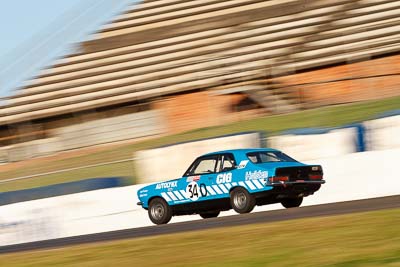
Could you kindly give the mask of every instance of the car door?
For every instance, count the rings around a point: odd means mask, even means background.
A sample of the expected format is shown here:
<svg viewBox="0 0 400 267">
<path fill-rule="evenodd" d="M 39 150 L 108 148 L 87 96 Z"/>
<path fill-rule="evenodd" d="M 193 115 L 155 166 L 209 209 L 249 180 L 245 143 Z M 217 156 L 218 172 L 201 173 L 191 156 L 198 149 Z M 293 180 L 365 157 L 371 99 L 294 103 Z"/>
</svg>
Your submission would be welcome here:
<svg viewBox="0 0 400 267">
<path fill-rule="evenodd" d="M 186 180 L 186 197 L 191 200 L 201 202 L 201 201 L 218 199 L 223 198 L 228 198 L 230 188 L 235 184 L 232 183 L 233 177 L 233 172 L 236 167 L 236 162 L 232 153 L 224 153 L 222 154 L 216 154 L 200 157 L 194 162 L 185 174 Z"/>
<path fill-rule="evenodd" d="M 208 188 L 216 178 L 217 172 L 220 168 L 219 163 L 219 155 L 209 155 L 198 158 L 189 168 L 184 175 L 184 179 L 186 179 L 185 196 L 193 202 L 198 202 L 210 199 L 212 196 L 209 191 Z"/>
<path fill-rule="evenodd" d="M 215 175 L 209 179 L 209 183 L 207 188 L 210 195 L 215 199 L 220 198 L 228 198 L 229 196 L 230 189 L 234 184 L 232 183 L 233 179 L 234 171 L 236 167 L 236 162 L 233 153 L 225 153 L 219 155 L 216 171 Z"/>
</svg>

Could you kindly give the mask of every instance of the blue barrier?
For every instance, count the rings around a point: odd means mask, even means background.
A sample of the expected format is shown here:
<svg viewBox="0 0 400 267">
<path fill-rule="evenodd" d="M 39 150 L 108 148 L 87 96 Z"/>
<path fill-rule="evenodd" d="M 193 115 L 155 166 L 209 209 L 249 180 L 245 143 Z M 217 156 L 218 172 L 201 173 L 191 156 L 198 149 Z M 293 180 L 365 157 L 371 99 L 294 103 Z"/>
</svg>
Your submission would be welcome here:
<svg viewBox="0 0 400 267">
<path fill-rule="evenodd" d="M 129 185 L 127 177 L 109 177 L 107 178 L 97 178 L 89 179 L 73 182 L 64 183 L 29 189 L 23 190 L 13 191 L 0 193 L 0 206 L 14 203 L 33 200 L 52 197 L 83 192 L 95 190 L 108 188 L 125 186 Z"/>
<path fill-rule="evenodd" d="M 357 124 L 357 138 L 356 140 L 357 152 L 363 152 L 367 150 L 366 139 L 366 129 L 364 125 L 362 124 Z"/>
</svg>

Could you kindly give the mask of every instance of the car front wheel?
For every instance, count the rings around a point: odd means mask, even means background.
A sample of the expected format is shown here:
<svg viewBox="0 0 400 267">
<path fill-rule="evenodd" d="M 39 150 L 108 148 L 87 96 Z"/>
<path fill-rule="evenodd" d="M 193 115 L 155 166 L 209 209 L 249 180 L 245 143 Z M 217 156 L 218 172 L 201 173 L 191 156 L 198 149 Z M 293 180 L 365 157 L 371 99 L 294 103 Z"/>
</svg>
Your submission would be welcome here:
<svg viewBox="0 0 400 267">
<path fill-rule="evenodd" d="M 153 223 L 158 225 L 167 223 L 171 220 L 172 216 L 172 210 L 171 208 L 164 199 L 160 198 L 156 198 L 152 200 L 151 200 L 149 204 L 148 213 L 150 219 Z"/>
<path fill-rule="evenodd" d="M 256 203 L 256 201 L 254 197 L 245 189 L 241 187 L 240 187 L 233 189 L 230 195 L 230 202 L 232 207 L 236 212 L 241 214 L 246 213 L 248 213 L 252 211 Z"/>
<path fill-rule="evenodd" d="M 295 198 L 289 198 L 282 200 L 281 204 L 286 208 L 290 208 L 299 207 L 301 204 L 303 200 L 303 197 L 299 197 Z"/>
<path fill-rule="evenodd" d="M 220 213 L 220 211 L 211 211 L 213 212 L 209 212 L 199 213 L 199 215 L 204 219 L 213 218 L 218 216 Z"/>
</svg>

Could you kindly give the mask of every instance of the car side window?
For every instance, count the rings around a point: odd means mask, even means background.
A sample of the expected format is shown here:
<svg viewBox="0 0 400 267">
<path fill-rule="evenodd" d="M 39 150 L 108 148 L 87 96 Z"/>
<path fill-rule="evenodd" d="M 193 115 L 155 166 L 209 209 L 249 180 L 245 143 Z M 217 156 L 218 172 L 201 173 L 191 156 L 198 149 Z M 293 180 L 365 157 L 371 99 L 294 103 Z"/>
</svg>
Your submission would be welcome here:
<svg viewBox="0 0 400 267">
<path fill-rule="evenodd" d="M 233 154 L 224 154 L 220 156 L 220 161 L 221 161 L 220 165 L 221 165 L 220 171 L 223 172 L 230 171 L 234 169 L 235 169 L 236 163 Z"/>
<path fill-rule="evenodd" d="M 211 156 L 200 158 L 196 160 L 185 174 L 184 176 L 197 175 L 213 173 L 217 172 L 216 171 L 216 166 L 218 159 L 218 155 L 214 155 L 212 156 Z"/>
<path fill-rule="evenodd" d="M 253 155 L 249 154 L 248 157 L 249 160 L 253 163 L 258 163 L 257 155 Z"/>
<path fill-rule="evenodd" d="M 277 157 L 277 156 L 272 153 L 261 153 L 260 156 L 261 162 L 279 162 L 282 160 L 278 158 Z"/>
</svg>

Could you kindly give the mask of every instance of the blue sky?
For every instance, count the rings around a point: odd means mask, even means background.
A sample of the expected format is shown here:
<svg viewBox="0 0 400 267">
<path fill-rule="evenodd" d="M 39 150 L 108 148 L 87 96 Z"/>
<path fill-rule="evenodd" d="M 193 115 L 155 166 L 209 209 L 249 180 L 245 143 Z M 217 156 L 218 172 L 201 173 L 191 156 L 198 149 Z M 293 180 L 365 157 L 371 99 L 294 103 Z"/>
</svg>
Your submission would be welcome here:
<svg viewBox="0 0 400 267">
<path fill-rule="evenodd" d="M 90 33 L 95 31 L 102 24 L 108 21 L 130 4 L 140 2 L 133 0 L 1 0 L 0 5 L 0 34 L 1 38 L 0 47 L 0 98 L 13 94 L 15 89 L 21 85 L 23 81 L 36 75 L 40 69 L 50 64 L 57 58 L 74 50 L 73 44 L 88 39 Z"/>
</svg>

